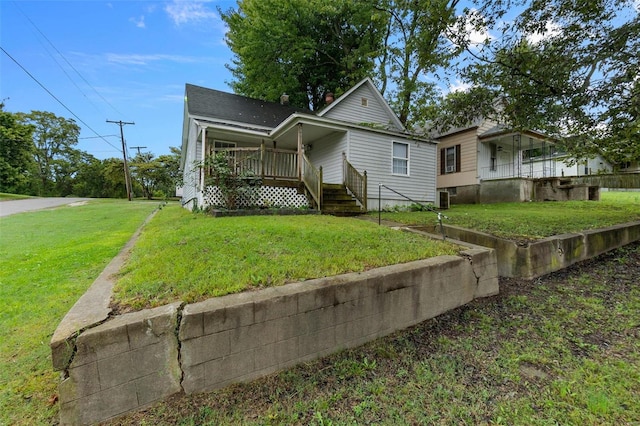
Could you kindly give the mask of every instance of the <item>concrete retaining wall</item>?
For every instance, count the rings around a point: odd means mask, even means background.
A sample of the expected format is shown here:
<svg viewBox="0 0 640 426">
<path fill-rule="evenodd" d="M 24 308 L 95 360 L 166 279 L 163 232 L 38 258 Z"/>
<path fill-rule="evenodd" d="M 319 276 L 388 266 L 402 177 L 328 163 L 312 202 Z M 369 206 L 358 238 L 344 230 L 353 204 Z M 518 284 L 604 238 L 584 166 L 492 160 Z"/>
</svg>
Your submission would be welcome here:
<svg viewBox="0 0 640 426">
<path fill-rule="evenodd" d="M 356 346 L 418 323 L 478 298 L 498 294 L 498 274 L 495 250 L 479 248 L 466 250 L 459 256 L 445 256 L 349 274 L 226 296 L 184 306 L 179 303 L 116 317 L 79 334 L 76 339 L 59 340 L 70 346 L 70 351 L 53 351 L 54 365 L 63 367 L 65 377 L 60 385 L 61 424 L 91 424 L 137 409 L 181 391 L 188 393 L 209 391 L 232 383 L 251 380 L 346 348 Z"/>
<path fill-rule="evenodd" d="M 526 246 L 519 245 L 512 241 L 503 239 L 487 234 L 449 225 L 444 225 L 446 237 L 457 239 L 465 242 L 495 249 L 497 253 L 499 275 L 506 277 L 518 277 L 530 279 L 560 270 L 581 261 L 592 258 L 606 252 L 640 240 L 640 222 L 631 223 L 577 233 L 559 235 L 533 242 Z M 427 229 L 433 233 L 433 228 Z"/>
</svg>

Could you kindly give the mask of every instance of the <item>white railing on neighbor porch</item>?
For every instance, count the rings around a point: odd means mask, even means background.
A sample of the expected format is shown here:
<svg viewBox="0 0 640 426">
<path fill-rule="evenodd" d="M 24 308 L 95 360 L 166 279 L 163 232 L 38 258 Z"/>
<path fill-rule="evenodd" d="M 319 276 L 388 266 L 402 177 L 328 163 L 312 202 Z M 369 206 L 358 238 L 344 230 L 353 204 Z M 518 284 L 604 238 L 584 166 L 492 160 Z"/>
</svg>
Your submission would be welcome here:
<svg viewBox="0 0 640 426">
<path fill-rule="evenodd" d="M 554 168 L 546 166 L 531 167 L 531 165 L 527 163 L 522 164 L 512 163 L 505 164 L 502 164 L 491 167 L 483 167 L 480 171 L 480 180 L 490 180 L 512 178 L 520 177 L 521 178 L 533 178 L 554 177 L 556 173 Z"/>
</svg>

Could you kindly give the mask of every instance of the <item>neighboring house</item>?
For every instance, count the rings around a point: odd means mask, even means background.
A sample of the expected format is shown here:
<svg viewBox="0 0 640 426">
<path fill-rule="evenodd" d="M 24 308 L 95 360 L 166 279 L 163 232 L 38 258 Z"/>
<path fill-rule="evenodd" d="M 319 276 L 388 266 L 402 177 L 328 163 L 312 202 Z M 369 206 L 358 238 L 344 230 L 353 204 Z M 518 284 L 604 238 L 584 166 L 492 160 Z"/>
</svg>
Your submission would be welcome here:
<svg viewBox="0 0 640 426">
<path fill-rule="evenodd" d="M 267 102 L 187 84 L 182 137 L 183 203 L 186 208 L 217 206 L 221 204 L 218 188 L 206 185 L 208 170 L 198 166 L 205 157 L 225 150 L 237 172 L 250 170 L 262 180 L 259 197 L 247 203 L 261 206 L 299 207 L 307 204 L 326 212 L 337 210 L 336 200 L 346 198 L 355 204 L 357 210 L 377 210 L 380 197 L 383 207 L 411 203 L 385 188 L 378 197 L 380 183 L 414 200 L 421 202 L 434 202 L 436 193 L 436 142 L 409 134 L 370 79 L 365 79 L 317 113 L 289 106 L 284 95 L 281 103 Z M 341 189 L 342 196 L 334 194 Z"/>
<path fill-rule="evenodd" d="M 531 192 L 526 181 L 530 179 L 580 176 L 612 171 L 611 167 L 601 156 L 594 159 L 577 161 L 573 166 L 566 166 L 567 154 L 559 150 L 554 140 L 539 132 L 533 131 L 515 132 L 489 120 L 478 120 L 468 127 L 451 130 L 434 137 L 439 141 L 437 189 L 449 192 L 451 203 L 472 203 L 498 201 L 523 201 L 529 199 Z M 491 182 L 504 179 L 519 180 L 510 187 Z M 483 182 L 485 188 L 497 188 L 494 190 L 482 192 Z"/>
</svg>

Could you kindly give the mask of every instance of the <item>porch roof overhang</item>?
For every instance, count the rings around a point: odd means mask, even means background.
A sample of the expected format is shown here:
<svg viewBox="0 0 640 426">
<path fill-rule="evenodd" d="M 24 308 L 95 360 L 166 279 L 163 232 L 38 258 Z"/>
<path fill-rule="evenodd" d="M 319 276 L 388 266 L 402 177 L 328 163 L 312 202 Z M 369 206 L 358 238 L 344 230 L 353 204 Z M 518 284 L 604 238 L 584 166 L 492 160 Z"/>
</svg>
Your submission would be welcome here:
<svg viewBox="0 0 640 426">
<path fill-rule="evenodd" d="M 529 130 L 517 131 L 513 130 L 500 126 L 494 126 L 494 127 L 484 132 L 478 136 L 479 140 L 486 142 L 505 138 L 519 135 L 532 138 L 537 140 L 555 143 L 556 140 L 541 132 L 533 130 Z"/>
<path fill-rule="evenodd" d="M 365 131 L 384 134 L 405 139 L 409 138 L 416 141 L 426 143 L 437 144 L 436 141 L 413 135 L 409 133 L 400 132 L 384 129 L 379 129 L 339 120 L 301 113 L 294 113 L 272 131 L 270 136 L 274 139 L 288 143 L 292 143 L 297 141 L 297 128 L 299 124 L 303 124 L 303 136 L 305 143 L 311 143 L 328 135 L 333 133 L 340 132 L 344 133 L 352 129 L 357 129 Z"/>
<path fill-rule="evenodd" d="M 336 133 L 345 133 L 351 129 L 358 129 L 370 132 L 385 134 L 395 137 L 406 139 L 411 139 L 418 142 L 437 144 L 437 141 L 413 135 L 409 133 L 373 128 L 339 120 L 302 113 L 294 113 L 274 128 L 254 126 L 246 123 L 231 122 L 204 117 L 192 117 L 195 123 L 206 130 L 213 138 L 220 138 L 231 142 L 238 141 L 259 143 L 264 140 L 277 141 L 279 147 L 284 148 L 296 149 L 298 142 L 298 126 L 303 124 L 302 136 L 304 144 L 309 144 Z"/>
</svg>

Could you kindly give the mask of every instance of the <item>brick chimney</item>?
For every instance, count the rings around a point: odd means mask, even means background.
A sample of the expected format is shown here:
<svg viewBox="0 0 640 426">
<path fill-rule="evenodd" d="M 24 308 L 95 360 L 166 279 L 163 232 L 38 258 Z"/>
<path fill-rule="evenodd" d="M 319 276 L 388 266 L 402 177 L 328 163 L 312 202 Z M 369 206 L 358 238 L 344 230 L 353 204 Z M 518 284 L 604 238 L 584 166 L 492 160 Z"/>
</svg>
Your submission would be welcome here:
<svg viewBox="0 0 640 426">
<path fill-rule="evenodd" d="M 334 94 L 331 92 L 327 92 L 325 96 L 325 104 L 328 105 L 335 101 Z"/>
</svg>

